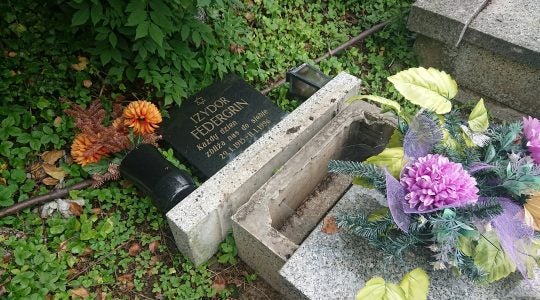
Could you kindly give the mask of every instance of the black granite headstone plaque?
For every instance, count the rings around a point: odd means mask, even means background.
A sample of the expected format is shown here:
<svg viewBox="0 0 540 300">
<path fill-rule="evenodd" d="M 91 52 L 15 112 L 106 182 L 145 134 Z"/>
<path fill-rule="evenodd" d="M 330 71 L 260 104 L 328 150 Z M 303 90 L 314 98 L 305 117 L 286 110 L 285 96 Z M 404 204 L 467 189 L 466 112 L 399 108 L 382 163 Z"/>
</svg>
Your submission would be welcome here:
<svg viewBox="0 0 540 300">
<path fill-rule="evenodd" d="M 161 129 L 163 139 L 200 171 L 206 176 L 210 177 L 244 150 L 284 117 L 285 113 L 278 108 L 267 98 L 236 75 L 227 75 L 222 81 L 216 82 L 198 93 L 179 108 L 171 109 L 169 119 L 164 120 Z"/>
</svg>

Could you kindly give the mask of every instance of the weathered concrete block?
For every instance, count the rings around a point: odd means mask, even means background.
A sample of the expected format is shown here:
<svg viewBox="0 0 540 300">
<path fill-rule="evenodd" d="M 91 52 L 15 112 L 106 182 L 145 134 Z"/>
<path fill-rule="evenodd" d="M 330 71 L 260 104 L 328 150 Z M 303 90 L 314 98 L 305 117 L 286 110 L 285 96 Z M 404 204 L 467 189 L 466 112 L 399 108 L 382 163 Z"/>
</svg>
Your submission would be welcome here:
<svg viewBox="0 0 540 300">
<path fill-rule="evenodd" d="M 360 80 L 355 77 L 342 72 L 294 111 L 277 124 L 268 132 L 186 198 L 167 213 L 167 217 L 177 245 L 181 252 L 196 264 L 201 264 L 211 257 L 217 250 L 220 243 L 231 228 L 230 216 L 261 186 L 265 183 L 270 176 L 294 154 L 340 111 L 345 99 L 357 93 L 360 85 Z"/>
<path fill-rule="evenodd" d="M 475 18 L 468 28 L 459 47 L 454 46 L 466 22 L 482 0 L 435 0 L 418 0 L 411 10 L 408 27 L 419 34 L 414 45 L 422 66 L 432 66 L 446 71 L 453 75 L 459 85 L 478 93 L 488 100 L 492 99 L 521 112 L 538 116 L 540 105 L 537 100 L 540 92 L 540 30 L 540 2 L 533 0 L 518 0 L 514 1 L 494 0 Z"/>
<path fill-rule="evenodd" d="M 430 288 L 428 299 L 540 299 L 540 280 L 532 281 L 530 285 L 521 278 L 519 274 L 515 274 L 504 280 L 487 285 L 478 285 L 466 279 L 453 277 L 451 270 L 434 271 L 429 262 L 431 253 L 420 251 L 415 254 L 407 255 L 403 261 L 393 262 L 385 259 L 384 254 L 372 248 L 364 239 L 341 231 L 331 235 L 321 232 L 322 224 L 319 224 L 285 264 L 280 272 L 292 292 L 286 296 L 291 299 L 353 299 L 357 292 L 364 286 L 366 281 L 375 276 L 381 276 L 390 282 L 398 283 L 403 275 L 417 267 L 421 267 L 428 272 L 430 279 Z M 328 214 L 332 216 L 368 212 L 381 207 L 376 199 L 384 196 L 374 190 L 353 186 Z"/>
<path fill-rule="evenodd" d="M 291 293 L 277 272 L 300 245 L 299 244 L 328 209 L 337 201 L 348 186 L 348 181 L 337 180 L 332 182 L 324 182 L 324 186 L 331 187 L 332 193 L 323 193 L 324 202 L 315 197 L 308 197 L 327 176 L 327 164 L 332 159 L 341 159 L 362 160 L 383 150 L 393 130 L 392 121 L 389 116 L 381 115 L 379 108 L 361 101 L 351 104 L 332 120 L 297 153 L 241 207 L 233 217 L 233 231 L 240 257 L 277 290 L 285 294 Z M 304 236 L 290 233 L 290 225 L 304 232 Z M 302 209 L 308 209 L 309 213 L 303 214 Z M 315 206 L 308 201 L 318 201 Z M 314 213 L 318 206 L 319 214 Z M 316 190 L 325 189 L 320 186 Z"/>
</svg>

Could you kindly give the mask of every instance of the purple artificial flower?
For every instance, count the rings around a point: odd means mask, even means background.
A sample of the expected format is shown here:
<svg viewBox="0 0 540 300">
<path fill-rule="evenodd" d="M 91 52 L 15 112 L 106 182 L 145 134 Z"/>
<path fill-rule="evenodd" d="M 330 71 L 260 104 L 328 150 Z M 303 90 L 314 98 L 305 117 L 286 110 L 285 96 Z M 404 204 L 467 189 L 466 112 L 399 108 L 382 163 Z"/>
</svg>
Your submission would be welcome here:
<svg viewBox="0 0 540 300">
<path fill-rule="evenodd" d="M 531 156 L 536 164 L 540 164 L 540 122 L 538 119 L 530 117 L 527 118 L 523 117 L 523 132 L 527 142 L 528 151 L 530 152 Z"/>
<path fill-rule="evenodd" d="M 419 212 L 427 212 L 449 207 L 458 207 L 466 204 L 475 203 L 478 199 L 478 189 L 476 186 L 477 182 L 471 175 L 464 170 L 461 164 L 452 162 L 447 158 L 441 155 L 435 154 L 429 154 L 419 158 L 412 164 L 406 167 L 401 177 L 401 183 L 405 188 L 406 192 L 405 199 L 411 209 L 415 209 Z"/>
</svg>

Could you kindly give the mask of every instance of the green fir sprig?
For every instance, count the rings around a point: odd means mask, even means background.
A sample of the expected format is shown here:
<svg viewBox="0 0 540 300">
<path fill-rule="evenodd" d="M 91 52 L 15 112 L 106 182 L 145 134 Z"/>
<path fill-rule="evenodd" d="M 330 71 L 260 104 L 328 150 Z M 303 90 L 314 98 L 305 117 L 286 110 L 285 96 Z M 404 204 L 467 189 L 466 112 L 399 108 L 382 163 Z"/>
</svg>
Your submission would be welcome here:
<svg viewBox="0 0 540 300">
<path fill-rule="evenodd" d="M 386 181 L 384 171 L 379 167 L 372 164 L 365 163 L 352 161 L 347 161 L 333 160 L 329 162 L 328 169 L 329 172 L 334 173 L 344 174 L 348 175 L 362 178 L 367 184 L 372 185 L 376 189 L 382 193 L 386 195 Z"/>
</svg>

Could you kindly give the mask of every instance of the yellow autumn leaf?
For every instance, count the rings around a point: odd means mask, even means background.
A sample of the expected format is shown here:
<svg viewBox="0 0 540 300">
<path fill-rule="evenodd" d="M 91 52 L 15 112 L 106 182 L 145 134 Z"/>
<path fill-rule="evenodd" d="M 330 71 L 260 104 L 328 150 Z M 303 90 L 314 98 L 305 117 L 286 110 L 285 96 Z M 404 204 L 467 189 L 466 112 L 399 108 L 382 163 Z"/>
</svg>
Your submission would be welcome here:
<svg viewBox="0 0 540 300">
<path fill-rule="evenodd" d="M 403 147 L 394 147 L 392 148 L 387 148 L 379 154 L 366 159 L 365 163 L 370 163 L 376 165 L 380 167 L 386 167 L 389 173 L 394 177 L 399 179 L 399 175 L 402 169 L 405 164 L 405 159 Z"/>
<path fill-rule="evenodd" d="M 388 283 L 381 277 L 375 277 L 366 282 L 365 286 L 359 291 L 354 300 L 403 300 L 407 299 L 405 293 L 400 286 L 392 283 Z"/>
<path fill-rule="evenodd" d="M 487 110 L 485 107 L 483 99 L 480 99 L 474 108 L 471 112 L 469 116 L 468 122 L 470 129 L 474 132 L 484 132 L 488 129 L 489 125 Z"/>
<path fill-rule="evenodd" d="M 528 213 L 532 219 L 532 225 L 533 227 L 536 231 L 540 231 L 540 193 L 536 193 L 536 194 L 530 197 L 527 201 L 524 206 L 526 217 Z"/>
<path fill-rule="evenodd" d="M 354 101 L 367 99 L 372 101 L 386 106 L 391 108 L 397 112 L 398 113 L 402 112 L 401 111 L 401 107 L 399 103 L 395 101 L 382 97 L 374 95 L 358 95 L 360 96 L 355 96 L 349 99 L 349 103 Z"/>
<path fill-rule="evenodd" d="M 426 69 L 422 67 L 407 69 L 387 78 L 403 97 L 412 103 L 432 111 L 438 114 L 444 114 L 450 112 L 452 106 L 450 99 L 454 98 L 457 93 L 457 83 L 446 73 L 433 68 Z"/>
<path fill-rule="evenodd" d="M 423 269 L 419 268 L 415 268 L 404 276 L 399 285 L 405 293 L 407 300 L 423 300 L 427 299 L 429 288 L 429 277 Z"/>
</svg>

